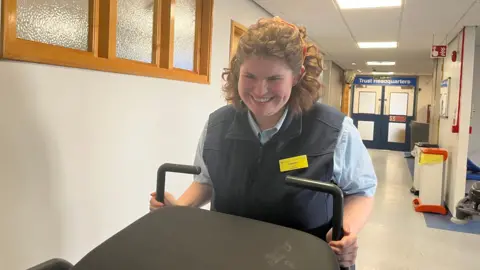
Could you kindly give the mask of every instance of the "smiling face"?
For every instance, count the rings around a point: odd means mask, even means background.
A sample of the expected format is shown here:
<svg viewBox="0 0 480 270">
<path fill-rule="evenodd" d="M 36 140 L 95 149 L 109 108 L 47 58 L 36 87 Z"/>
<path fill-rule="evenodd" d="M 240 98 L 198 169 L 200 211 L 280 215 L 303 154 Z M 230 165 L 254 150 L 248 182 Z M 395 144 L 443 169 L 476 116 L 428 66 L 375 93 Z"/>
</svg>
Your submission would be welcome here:
<svg viewBox="0 0 480 270">
<path fill-rule="evenodd" d="M 284 109 L 290 98 L 292 87 L 296 84 L 297 80 L 292 71 L 285 61 L 277 58 L 269 57 L 260 57 L 254 56 L 246 59 L 240 67 L 238 90 L 240 97 L 247 107 L 254 115 L 257 121 L 265 120 L 268 118 L 279 118 L 283 113 Z"/>
<path fill-rule="evenodd" d="M 317 47 L 306 40 L 307 36 L 305 28 L 296 26 L 286 22 L 279 17 L 272 18 L 262 18 L 248 28 L 247 32 L 240 39 L 235 53 L 230 62 L 230 67 L 225 69 L 222 75 L 224 82 L 222 89 L 226 101 L 238 110 L 248 109 L 254 116 L 257 123 L 261 128 L 269 128 L 276 124 L 287 106 L 292 115 L 298 115 L 312 107 L 319 99 L 321 92 L 321 84 L 318 80 L 323 69 L 322 56 Z"/>
</svg>

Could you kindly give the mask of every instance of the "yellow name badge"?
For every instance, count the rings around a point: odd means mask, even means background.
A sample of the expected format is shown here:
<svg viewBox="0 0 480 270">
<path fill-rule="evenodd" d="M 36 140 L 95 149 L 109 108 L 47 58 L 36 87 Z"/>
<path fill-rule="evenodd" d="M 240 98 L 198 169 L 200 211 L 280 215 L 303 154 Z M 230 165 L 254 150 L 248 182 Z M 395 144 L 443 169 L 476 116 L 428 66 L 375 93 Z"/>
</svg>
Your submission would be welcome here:
<svg viewBox="0 0 480 270">
<path fill-rule="evenodd" d="M 308 160 L 306 155 L 301 155 L 303 156 L 299 156 L 280 160 L 279 162 L 280 166 L 280 171 L 283 172 L 295 170 L 304 168 L 308 168 Z"/>
</svg>

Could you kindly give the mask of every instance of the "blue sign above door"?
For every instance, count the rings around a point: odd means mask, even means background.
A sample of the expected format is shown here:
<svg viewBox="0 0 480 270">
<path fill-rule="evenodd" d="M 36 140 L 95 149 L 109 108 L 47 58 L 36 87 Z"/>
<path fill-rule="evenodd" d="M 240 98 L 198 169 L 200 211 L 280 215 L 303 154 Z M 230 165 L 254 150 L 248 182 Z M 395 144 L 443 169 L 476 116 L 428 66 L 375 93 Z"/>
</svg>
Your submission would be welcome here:
<svg viewBox="0 0 480 270">
<path fill-rule="evenodd" d="M 372 85 L 393 86 L 411 86 L 416 87 L 417 85 L 417 78 L 415 77 L 386 77 L 388 78 L 383 77 L 381 78 L 369 76 L 356 76 L 354 82 L 354 84 L 365 85 Z"/>
</svg>

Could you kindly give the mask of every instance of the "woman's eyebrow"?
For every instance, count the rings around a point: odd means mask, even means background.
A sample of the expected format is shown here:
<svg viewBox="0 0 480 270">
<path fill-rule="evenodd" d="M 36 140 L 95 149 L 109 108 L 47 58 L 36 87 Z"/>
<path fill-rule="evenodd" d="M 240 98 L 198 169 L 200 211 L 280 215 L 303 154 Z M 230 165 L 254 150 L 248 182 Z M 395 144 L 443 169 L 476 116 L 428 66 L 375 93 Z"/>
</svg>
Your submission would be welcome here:
<svg viewBox="0 0 480 270">
<path fill-rule="evenodd" d="M 273 75 L 268 77 L 270 79 L 278 79 L 283 78 L 283 75 Z"/>
<path fill-rule="evenodd" d="M 267 77 L 267 79 L 279 79 L 285 77 L 282 75 L 278 74 L 276 75 L 272 75 Z M 245 71 L 243 72 L 242 73 L 242 74 L 247 76 L 256 78 L 257 76 L 252 73 L 248 72 L 249 71 Z"/>
<path fill-rule="evenodd" d="M 248 76 L 255 77 L 257 77 L 255 75 L 249 72 L 245 71 L 244 73 L 243 71 L 243 74 Z"/>
</svg>

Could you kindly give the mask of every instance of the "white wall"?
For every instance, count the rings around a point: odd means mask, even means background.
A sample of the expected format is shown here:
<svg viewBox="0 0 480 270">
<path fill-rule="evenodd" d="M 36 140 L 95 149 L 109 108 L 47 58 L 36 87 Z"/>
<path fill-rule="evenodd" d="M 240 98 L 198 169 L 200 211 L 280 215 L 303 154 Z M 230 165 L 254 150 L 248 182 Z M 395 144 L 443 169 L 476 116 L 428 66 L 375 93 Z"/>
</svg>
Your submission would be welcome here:
<svg viewBox="0 0 480 270">
<path fill-rule="evenodd" d="M 343 70 L 331 60 L 324 61 L 326 70 L 324 71 L 323 78 L 323 94 L 322 103 L 327 104 L 341 110 L 342 97 L 343 93 L 343 87 L 344 83 L 343 78 Z"/>
<path fill-rule="evenodd" d="M 439 131 L 440 119 L 439 115 L 440 115 L 439 109 L 440 107 L 440 87 L 443 76 L 443 66 L 444 62 L 442 58 L 434 60 L 433 81 L 432 101 L 431 116 L 431 121 L 429 127 L 429 142 L 436 144 L 438 144 Z"/>
<path fill-rule="evenodd" d="M 419 76 L 418 79 L 418 86 L 421 90 L 418 92 L 417 97 L 417 117 L 416 121 L 426 123 L 427 121 L 427 115 L 428 105 L 432 104 L 433 86 L 433 77 L 431 76 Z"/>
<path fill-rule="evenodd" d="M 462 34 L 460 33 L 449 45 L 447 55 L 450 56 L 453 50 L 458 50 L 458 60 L 454 63 L 449 56 L 444 61 L 444 67 L 443 80 L 451 76 L 451 84 L 449 96 L 449 116 L 447 119 L 441 118 L 439 125 L 439 135 L 438 140 L 440 147 L 446 148 L 449 152 L 449 157 L 447 163 L 445 182 L 446 201 L 449 208 L 453 215 L 456 213 L 455 206 L 458 201 L 464 197 L 466 179 L 465 178 L 469 135 L 468 133 L 470 114 L 472 93 L 474 53 L 475 49 L 475 31 L 474 27 L 467 27 L 465 37 L 462 88 L 460 119 L 460 133 L 452 133 L 451 129 L 453 123 L 453 119 L 458 102 L 460 79 Z"/>
<path fill-rule="evenodd" d="M 472 115 L 471 123 L 472 129 L 472 134 L 470 135 L 468 156 L 478 165 L 480 164 L 480 46 L 477 44 L 476 48 L 474 68 L 474 80 L 473 84 L 472 105 L 472 111 L 474 111 Z M 477 35 L 477 40 L 480 40 L 480 35 Z M 480 43 L 479 41 L 476 43 Z"/>
<path fill-rule="evenodd" d="M 0 226 L 0 269 L 24 269 L 53 257 L 60 257 L 76 262 L 91 249 L 118 231 L 148 212 L 149 193 L 155 189 L 156 168 L 164 162 L 192 163 L 198 137 L 209 113 L 225 103 L 221 95 L 221 70 L 228 66 L 230 27 L 231 18 L 247 26 L 256 21 L 258 17 L 269 15 L 248 0 L 215 1 L 212 58 L 212 85 L 202 85 L 157 79 L 35 64 L 4 61 L 0 62 L 0 192 L 0 210 L 2 214 Z M 166 188 L 178 197 L 191 181 L 191 177 L 171 175 Z"/>
</svg>

